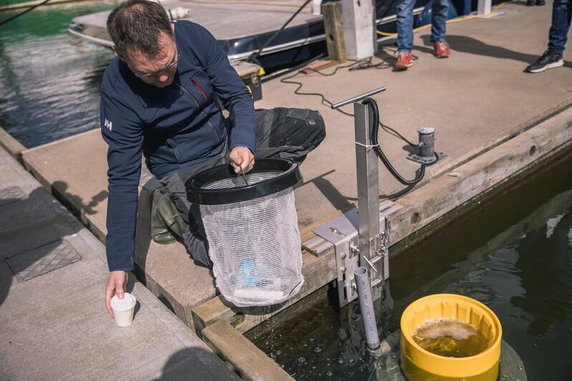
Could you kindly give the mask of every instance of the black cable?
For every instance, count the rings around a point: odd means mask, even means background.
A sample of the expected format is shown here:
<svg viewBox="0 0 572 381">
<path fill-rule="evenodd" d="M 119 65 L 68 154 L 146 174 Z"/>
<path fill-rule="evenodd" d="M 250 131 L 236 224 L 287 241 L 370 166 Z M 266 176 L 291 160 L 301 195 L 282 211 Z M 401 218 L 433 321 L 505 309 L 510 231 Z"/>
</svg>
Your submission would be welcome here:
<svg viewBox="0 0 572 381">
<path fill-rule="evenodd" d="M 374 151 L 378 157 L 383 163 L 389 171 L 398 181 L 404 185 L 411 186 L 416 184 L 424 178 L 425 170 L 425 166 L 423 163 L 421 166 L 416 177 L 412 180 L 407 180 L 401 176 L 398 172 L 392 165 L 381 149 L 378 142 L 378 134 L 380 122 L 379 121 L 379 112 L 377 104 L 372 98 L 365 98 L 362 103 L 368 105 L 371 111 L 371 124 L 372 128 L 371 135 L 371 141 Z"/>
<path fill-rule="evenodd" d="M 390 68 L 390 66 L 382 67 L 380 66 L 385 63 L 385 60 L 375 65 L 371 65 L 372 57 L 361 60 L 355 61 L 348 65 L 336 67 L 332 73 L 324 73 L 316 69 L 308 68 L 307 70 L 314 72 L 322 76 L 332 76 L 336 74 L 338 70 L 346 68 L 351 71 L 354 67 L 363 69 L 372 67 L 375 68 Z M 319 96 L 321 99 L 321 104 L 331 107 L 333 103 L 327 99 L 323 94 L 311 92 L 306 93 L 299 90 L 303 87 L 303 83 L 290 80 L 300 74 L 298 69 L 307 65 L 307 63 L 304 63 L 287 72 L 296 71 L 293 75 L 281 79 L 281 83 L 294 84 L 298 86 L 294 91 L 295 94 L 300 95 Z M 379 115 L 377 116 L 378 122 L 375 135 L 375 139 L 377 142 L 378 128 L 379 126 L 392 135 L 402 140 L 412 147 L 417 147 L 417 145 L 406 138 L 393 128 L 382 123 L 379 119 Z M 347 116 L 354 117 L 354 114 L 342 110 L 338 108 L 335 110 Z M 407 182 L 408 180 L 403 179 L 395 170 L 388 161 L 389 165 L 397 174 L 401 179 Z M 437 153 L 435 154 L 436 160 L 432 163 L 425 165 L 433 165 L 438 159 Z M 418 182 L 414 179 L 411 184 L 403 184 L 406 185 L 414 185 Z M 406 192 L 411 188 L 409 187 L 404 190 Z M 263 82 L 266 78 L 265 76 L 262 80 Z M 285 73 L 281 73 L 280 75 L 287 74 Z"/>
<path fill-rule="evenodd" d="M 379 126 L 393 135 L 403 140 L 409 145 L 416 148 L 418 146 L 407 139 L 394 129 L 382 123 L 379 119 L 379 110 L 377 105 L 374 100 L 370 98 L 365 98 L 363 103 L 368 105 L 372 110 L 372 121 L 371 119 L 372 130 L 371 141 L 376 155 L 383 163 L 392 175 L 401 183 L 407 187 L 387 197 L 392 200 L 397 198 L 408 192 L 418 183 L 423 179 L 425 172 L 425 167 L 434 164 L 439 158 L 435 152 L 435 161 L 429 164 L 421 164 L 416 177 L 412 180 L 404 179 L 393 166 L 381 149 L 378 142 Z M 319 96 L 321 99 L 321 103 L 330 107 L 334 104 L 327 99 L 320 93 L 308 92 L 306 93 L 299 91 L 304 85 L 300 82 L 290 80 L 301 73 L 298 71 L 292 75 L 281 79 L 281 83 L 294 84 L 298 86 L 293 92 L 298 95 L 308 95 Z M 314 69 L 307 69 L 323 76 L 333 76 L 339 69 L 346 68 L 350 69 L 357 65 L 369 64 L 371 61 L 371 59 L 362 60 L 354 62 L 349 65 L 336 67 L 332 73 L 323 73 Z M 337 108 L 336 110 L 341 113 L 348 116 L 354 117 L 354 115 Z"/>
<path fill-rule="evenodd" d="M 406 194 L 413 189 L 415 185 L 409 185 L 404 188 L 392 194 L 386 195 L 385 194 L 385 198 L 386 198 L 393 201 L 398 199 L 402 196 Z"/>
<path fill-rule="evenodd" d="M 301 92 L 300 90 L 304 85 L 300 82 L 290 80 L 301 73 L 299 71 L 288 77 L 282 78 L 280 81 L 287 84 L 294 84 L 298 86 L 293 92 L 298 95 L 302 95 L 317 96 L 321 98 L 321 104 L 327 105 L 330 109 L 333 103 L 326 99 L 322 93 L 307 92 Z M 308 70 L 312 71 L 320 75 L 325 76 L 331 76 L 335 74 L 339 70 L 345 68 L 350 68 L 363 62 L 365 60 L 358 60 L 360 61 L 355 61 L 348 65 L 336 67 L 334 71 L 331 73 L 326 74 L 314 69 L 309 68 Z M 353 114 L 337 109 L 341 113 L 348 116 L 353 116 Z"/>
<path fill-rule="evenodd" d="M 359 70 L 363 70 L 368 69 L 374 67 L 374 66 L 372 63 L 372 57 L 369 57 L 369 58 L 361 60 L 357 65 L 348 69 L 350 71 Z"/>
<path fill-rule="evenodd" d="M 264 48 L 265 49 L 286 27 L 302 10 L 311 0 L 306 0 L 287 21 L 283 24 L 281 28 L 274 33 L 263 45 L 257 52 L 252 54 L 249 58 L 249 61 L 254 62 L 259 64 L 258 59 L 262 52 Z"/>
<path fill-rule="evenodd" d="M 362 65 L 367 65 L 371 60 L 371 58 L 372 57 L 360 60 L 347 60 L 351 62 L 350 64 L 341 66 L 337 66 L 332 73 L 324 73 L 316 69 L 310 68 L 308 68 L 308 70 L 316 73 L 322 76 L 332 76 L 336 74 L 338 70 L 347 68 L 351 71 L 353 67 L 357 66 L 358 67 Z"/>
<path fill-rule="evenodd" d="M 406 138 L 397 131 L 394 129 L 386 125 L 384 125 L 380 120 L 379 124 L 382 128 L 392 135 L 399 138 L 405 142 L 409 145 L 413 147 L 417 147 L 417 144 L 413 143 Z"/>
<path fill-rule="evenodd" d="M 0 26 L 1 26 L 25 14 L 33 10 L 38 7 L 43 5 L 50 1 L 51 0 L 44 0 L 42 3 L 34 5 L 20 13 L 13 16 L 7 19 L 0 22 Z"/>
<path fill-rule="evenodd" d="M 375 64 L 371 64 L 371 57 L 369 61 L 370 62 L 365 63 L 365 64 L 355 68 L 349 69 L 352 70 L 359 70 L 372 69 L 370 68 L 377 69 L 389 69 L 393 68 L 393 64 L 389 61 L 391 61 L 395 60 L 395 53 L 397 53 L 397 50 L 393 50 L 393 57 L 392 55 L 388 55 L 388 56 L 384 58 L 378 57 L 381 61 Z M 418 57 L 412 54 L 412 60 L 416 60 L 419 58 Z"/>
<path fill-rule="evenodd" d="M 304 92 L 298 91 L 304 86 L 301 82 L 290 80 L 299 74 L 299 72 L 295 73 L 295 74 L 280 80 L 282 83 L 289 84 L 294 84 L 298 87 L 294 90 L 294 94 L 298 95 L 317 96 L 321 98 L 321 104 L 331 107 L 333 103 L 326 99 L 323 94 L 319 93 L 309 92 Z M 353 115 L 337 109 L 342 113 L 349 116 L 353 116 Z"/>
<path fill-rule="evenodd" d="M 302 68 L 308 65 L 317 60 L 319 60 L 325 57 L 327 53 L 322 53 L 317 56 L 313 58 L 294 67 L 282 69 L 277 71 L 270 74 L 264 75 L 264 76 L 260 78 L 261 83 L 263 83 L 274 78 L 285 75 L 294 71 L 297 71 Z"/>
</svg>

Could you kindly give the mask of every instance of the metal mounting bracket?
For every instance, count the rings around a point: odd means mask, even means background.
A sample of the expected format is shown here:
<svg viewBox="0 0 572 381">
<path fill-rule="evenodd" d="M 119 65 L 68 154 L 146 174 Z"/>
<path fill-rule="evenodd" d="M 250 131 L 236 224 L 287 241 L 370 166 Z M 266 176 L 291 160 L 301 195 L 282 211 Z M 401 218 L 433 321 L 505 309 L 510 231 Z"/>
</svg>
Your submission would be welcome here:
<svg viewBox="0 0 572 381">
<path fill-rule="evenodd" d="M 354 208 L 337 218 L 314 229 L 315 234 L 330 242 L 334 245 L 334 254 L 336 259 L 338 299 L 340 307 L 345 305 L 358 297 L 357 291 L 353 286 L 353 274 L 356 268 L 359 267 L 359 249 L 357 249 L 358 229 L 358 220 L 357 209 Z"/>
<path fill-rule="evenodd" d="M 314 233 L 323 239 L 333 244 L 336 261 L 338 298 L 340 308 L 358 297 L 354 279 L 354 271 L 360 266 L 367 266 L 371 275 L 371 288 L 382 285 L 389 276 L 388 249 L 389 229 L 387 215 L 401 207 L 388 201 L 380 204 L 379 224 L 380 230 L 377 236 L 377 247 L 374 256 L 360 255 L 358 230 L 359 222 L 358 208 L 353 208 L 343 215 L 314 229 Z"/>
</svg>

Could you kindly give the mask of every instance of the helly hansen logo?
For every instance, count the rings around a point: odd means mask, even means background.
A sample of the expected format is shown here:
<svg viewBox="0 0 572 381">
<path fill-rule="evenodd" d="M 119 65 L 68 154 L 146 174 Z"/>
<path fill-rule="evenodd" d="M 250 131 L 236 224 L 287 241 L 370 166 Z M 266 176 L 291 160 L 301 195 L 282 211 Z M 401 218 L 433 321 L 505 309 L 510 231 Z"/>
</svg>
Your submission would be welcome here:
<svg viewBox="0 0 572 381">
<path fill-rule="evenodd" d="M 104 121 L 104 126 L 110 131 L 112 131 L 112 122 L 107 120 L 106 118 Z"/>
</svg>

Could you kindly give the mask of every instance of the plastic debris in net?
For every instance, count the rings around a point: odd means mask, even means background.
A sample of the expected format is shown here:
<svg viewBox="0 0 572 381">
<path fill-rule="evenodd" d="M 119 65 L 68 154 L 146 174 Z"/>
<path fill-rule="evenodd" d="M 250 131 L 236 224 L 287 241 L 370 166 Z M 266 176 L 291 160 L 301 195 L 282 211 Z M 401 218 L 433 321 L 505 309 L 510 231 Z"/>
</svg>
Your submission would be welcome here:
<svg viewBox="0 0 572 381">
<path fill-rule="evenodd" d="M 302 272 L 301 244 L 293 188 L 289 187 L 275 193 L 245 201 L 232 202 L 224 204 L 200 205 L 201 214 L 209 245 L 209 255 L 213 264 L 213 270 L 216 286 L 224 298 L 238 307 L 263 306 L 278 304 L 286 301 L 299 292 L 304 280 Z M 281 174 L 273 171 L 249 174 L 215 181 L 204 185 L 203 189 L 225 189 L 247 185 L 251 186 Z"/>
</svg>

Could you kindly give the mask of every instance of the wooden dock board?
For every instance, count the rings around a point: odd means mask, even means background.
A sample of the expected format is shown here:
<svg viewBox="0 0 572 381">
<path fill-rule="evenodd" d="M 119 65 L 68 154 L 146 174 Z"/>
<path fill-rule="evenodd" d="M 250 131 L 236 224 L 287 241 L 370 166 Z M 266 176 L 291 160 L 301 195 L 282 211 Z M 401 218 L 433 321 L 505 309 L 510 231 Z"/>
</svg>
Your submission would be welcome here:
<svg viewBox="0 0 572 381">
<path fill-rule="evenodd" d="M 203 340 L 216 352 L 225 360 L 230 363 L 244 380 L 263 381 L 290 381 L 295 380 L 263 352 L 227 322 L 219 320 L 203 330 Z"/>
</svg>

